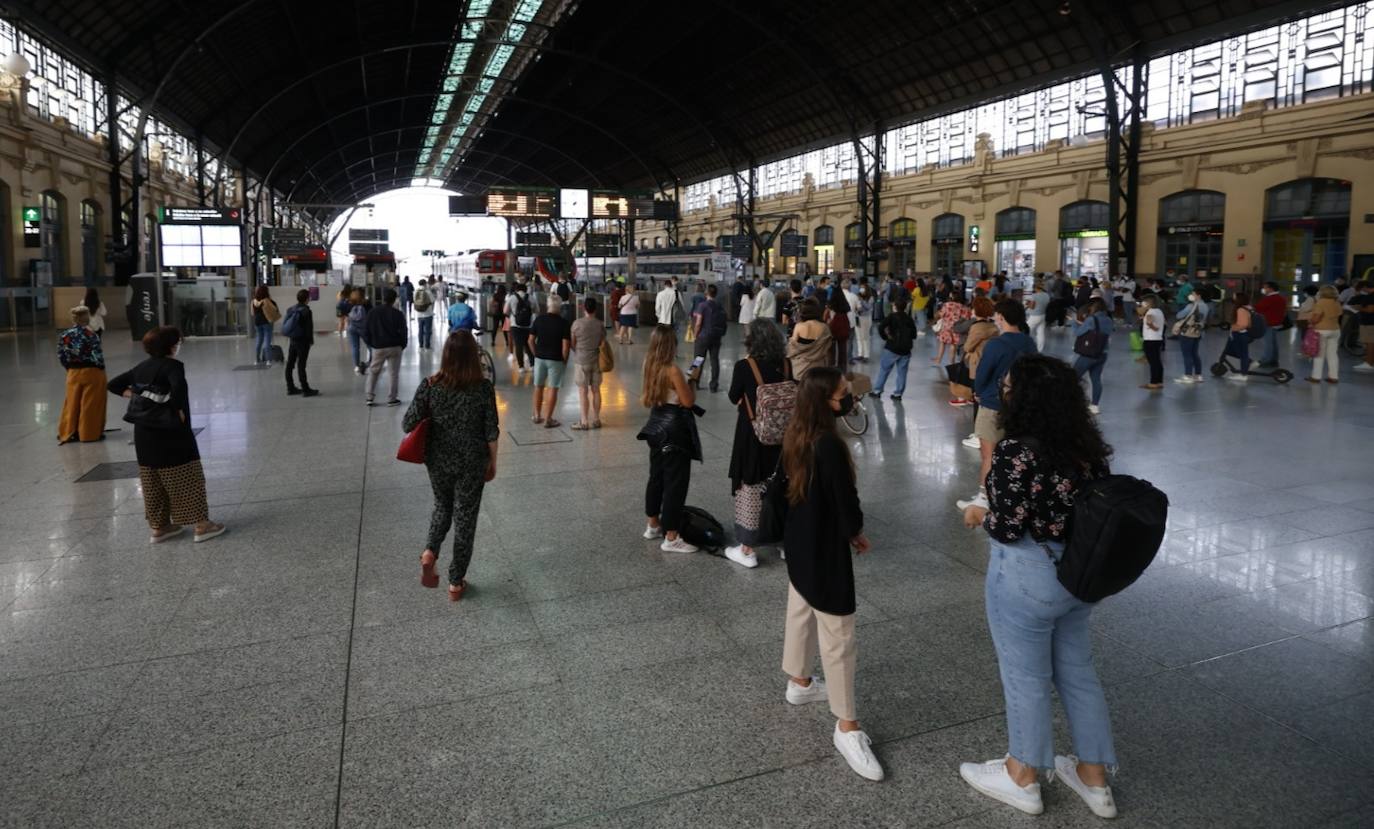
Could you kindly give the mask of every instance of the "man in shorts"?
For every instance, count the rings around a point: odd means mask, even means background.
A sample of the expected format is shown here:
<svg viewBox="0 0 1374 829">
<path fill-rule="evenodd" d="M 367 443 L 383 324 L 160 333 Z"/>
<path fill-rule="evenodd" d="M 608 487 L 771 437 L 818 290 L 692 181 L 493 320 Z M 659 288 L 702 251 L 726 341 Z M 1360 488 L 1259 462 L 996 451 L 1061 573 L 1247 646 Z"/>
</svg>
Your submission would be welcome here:
<svg viewBox="0 0 1374 829">
<path fill-rule="evenodd" d="M 1026 321 L 1026 310 L 1022 304 L 1010 299 L 1003 299 L 995 305 L 994 321 L 999 333 L 984 345 L 974 381 L 974 389 L 979 405 L 974 432 L 980 443 L 980 458 L 979 491 L 971 500 L 955 502 L 961 512 L 971 505 L 986 509 L 988 504 L 984 482 L 991 466 L 993 450 L 1004 434 L 998 422 L 1002 382 L 1013 362 L 1023 354 L 1037 352 L 1034 340 L 1022 331 Z"/>
<path fill-rule="evenodd" d="M 532 422 L 552 429 L 562 425 L 553 416 L 570 349 L 570 324 L 561 316 L 562 302 L 556 293 L 549 293 L 547 300 L 547 311 L 534 319 L 532 326 L 534 349 L 534 408 Z"/>
<path fill-rule="evenodd" d="M 595 298 L 589 297 L 584 302 L 585 315 L 571 325 L 571 346 L 574 363 L 574 380 L 579 392 L 581 420 L 570 427 L 574 430 L 600 429 L 602 424 L 600 420 L 601 398 L 600 388 L 602 377 L 600 366 L 600 349 L 605 337 L 605 328 L 597 318 L 598 303 Z"/>
</svg>

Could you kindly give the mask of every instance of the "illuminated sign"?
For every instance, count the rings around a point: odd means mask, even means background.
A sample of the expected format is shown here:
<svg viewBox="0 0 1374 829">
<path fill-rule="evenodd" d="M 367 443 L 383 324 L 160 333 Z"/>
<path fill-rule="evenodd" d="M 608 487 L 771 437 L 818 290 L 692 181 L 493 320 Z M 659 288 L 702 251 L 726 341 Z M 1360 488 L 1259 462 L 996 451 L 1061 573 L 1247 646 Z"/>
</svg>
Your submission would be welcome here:
<svg viewBox="0 0 1374 829">
<path fill-rule="evenodd" d="M 655 203 L 652 197 L 648 195 L 629 194 L 610 191 L 592 191 L 591 196 L 591 204 L 590 219 L 654 219 Z"/>
<path fill-rule="evenodd" d="M 389 230 L 385 229 L 355 228 L 350 228 L 348 237 L 350 242 L 389 242 Z"/>
<path fill-rule="evenodd" d="M 241 227 L 237 225 L 215 224 L 194 225 L 190 224 L 165 223 L 160 227 L 161 263 L 167 267 L 209 268 L 242 266 L 242 250 Z"/>
<path fill-rule="evenodd" d="M 24 206 L 23 211 L 23 240 L 25 248 L 36 248 L 41 247 L 41 208 L 36 206 Z"/>
<path fill-rule="evenodd" d="M 555 218 L 557 214 L 558 200 L 558 193 L 552 189 L 530 188 L 492 188 L 487 195 L 487 213 L 492 216 L 503 217 Z"/>
<path fill-rule="evenodd" d="M 977 225 L 970 225 L 968 231 L 968 246 L 969 252 L 975 253 L 979 251 L 980 239 L 980 227 Z"/>
<path fill-rule="evenodd" d="M 1063 231 L 1059 234 L 1061 239 L 1078 238 L 1094 238 L 1107 237 L 1110 231 L 1103 229 L 1099 230 L 1093 229 L 1088 230 L 1068 231 Z"/>
<path fill-rule="evenodd" d="M 160 224 L 181 225 L 238 225 L 241 220 L 241 211 L 237 208 L 164 207 L 160 207 L 157 212 Z"/>
</svg>

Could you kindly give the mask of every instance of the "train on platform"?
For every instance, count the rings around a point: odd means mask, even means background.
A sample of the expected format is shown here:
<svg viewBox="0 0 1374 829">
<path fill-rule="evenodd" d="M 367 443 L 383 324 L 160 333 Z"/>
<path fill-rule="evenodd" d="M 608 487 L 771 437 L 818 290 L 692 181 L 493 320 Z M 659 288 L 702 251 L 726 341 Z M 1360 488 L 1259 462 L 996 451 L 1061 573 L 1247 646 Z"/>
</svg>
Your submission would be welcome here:
<svg viewBox="0 0 1374 829">
<path fill-rule="evenodd" d="M 506 258 L 509 254 L 507 250 L 489 249 L 477 249 L 435 260 L 434 270 L 446 283 L 476 292 L 486 281 L 501 280 L 506 276 Z M 565 268 L 564 262 L 560 256 L 517 256 L 512 272 L 519 278 L 529 280 L 536 276 L 547 282 L 556 281 L 561 270 L 577 279 L 577 268 L 575 260 Z"/>
<path fill-rule="evenodd" d="M 652 249 L 636 251 L 635 271 L 638 282 L 659 281 L 675 276 L 688 285 L 698 281 L 719 282 L 733 279 L 738 270 L 738 265 L 728 254 L 709 248 L 687 248 L 683 249 Z M 591 257 L 583 261 L 584 278 L 593 284 L 628 277 L 629 271 L 629 260 L 627 256 Z"/>
</svg>

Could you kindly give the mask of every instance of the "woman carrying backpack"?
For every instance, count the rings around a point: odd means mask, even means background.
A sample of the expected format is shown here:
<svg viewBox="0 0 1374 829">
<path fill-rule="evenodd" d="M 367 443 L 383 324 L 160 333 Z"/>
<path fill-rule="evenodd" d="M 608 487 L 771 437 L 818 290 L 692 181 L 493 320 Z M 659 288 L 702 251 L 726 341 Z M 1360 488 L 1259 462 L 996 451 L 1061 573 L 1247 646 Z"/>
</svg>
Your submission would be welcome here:
<svg viewBox="0 0 1374 829">
<path fill-rule="evenodd" d="M 281 315 L 274 301 L 270 297 L 268 287 L 260 284 L 255 290 L 251 306 L 256 334 L 255 355 L 257 364 L 270 365 L 273 324 Z"/>
<path fill-rule="evenodd" d="M 1249 294 L 1243 291 L 1235 293 L 1233 313 L 1228 339 L 1224 354 L 1236 357 L 1240 365 L 1240 371 L 1226 373 L 1226 378 L 1239 382 L 1246 382 L 1251 361 L 1249 350 L 1251 339 L 1250 330 L 1254 322 L 1255 313 L 1251 307 Z"/>
<path fill-rule="evenodd" d="M 885 774 L 857 720 L 854 689 L 856 658 L 855 623 L 856 602 L 852 557 L 869 551 L 849 448 L 836 432 L 836 416 L 854 407 L 848 382 L 835 367 L 812 368 L 800 381 L 794 414 L 782 443 L 782 467 L 787 479 L 786 498 L 788 506 L 784 535 L 789 583 L 782 667 L 789 678 L 784 698 L 793 705 L 827 701 L 836 721 L 831 741 L 853 771 L 868 780 L 881 781 Z M 809 675 L 818 648 L 826 677 Z"/>
<path fill-rule="evenodd" d="M 1107 315 L 1104 303 L 1099 299 L 1092 299 L 1080 312 L 1072 330 L 1075 338 L 1074 349 L 1076 356 L 1074 370 L 1080 379 L 1085 373 L 1089 375 L 1092 392 L 1091 403 L 1088 408 L 1092 414 L 1098 414 L 1102 390 L 1102 372 L 1108 357 L 1108 347 L 1111 334 L 1114 328 L 1114 321 Z"/>
<path fill-rule="evenodd" d="M 790 380 L 790 370 L 785 358 L 786 345 L 780 328 L 772 319 L 755 319 L 746 328 L 745 345 L 748 357 L 735 363 L 728 398 L 738 409 L 729 467 L 734 506 L 734 535 L 736 544 L 725 549 L 724 554 L 728 559 L 746 568 L 756 567 L 758 563 L 753 547 L 762 540 L 758 535 L 764 483 L 777 467 L 781 449 L 780 442 L 767 445 L 760 440 L 755 421 L 759 416 L 758 388 Z M 764 431 L 777 424 L 763 423 Z"/>
<path fill-rule="evenodd" d="M 999 424 L 1007 436 L 996 445 L 986 487 L 989 507 L 968 506 L 964 513 L 965 526 L 985 529 L 991 546 L 985 594 L 987 620 L 996 650 L 1005 698 L 1009 746 L 1005 756 L 985 762 L 961 764 L 960 775 L 977 791 L 1032 815 L 1043 811 L 1038 771 L 1051 771 L 1100 817 L 1115 817 L 1116 809 L 1106 773 L 1117 765 L 1106 699 L 1092 662 L 1091 605 L 1074 597 L 1057 579 L 1056 566 L 1064 551 L 1075 493 L 1084 481 L 1108 474 L 1111 452 L 1089 412 L 1077 373 L 1058 358 L 1029 353 L 1013 362 L 1003 382 Z M 1057 690 L 1069 722 L 1075 755 L 1055 756 L 1052 692 Z"/>
</svg>

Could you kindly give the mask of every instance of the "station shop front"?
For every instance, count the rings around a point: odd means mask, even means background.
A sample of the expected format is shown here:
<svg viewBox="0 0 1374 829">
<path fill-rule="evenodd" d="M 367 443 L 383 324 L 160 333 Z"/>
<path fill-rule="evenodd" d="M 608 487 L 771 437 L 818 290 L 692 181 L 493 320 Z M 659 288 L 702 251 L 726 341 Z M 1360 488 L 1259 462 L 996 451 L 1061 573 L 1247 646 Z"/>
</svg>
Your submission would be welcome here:
<svg viewBox="0 0 1374 829">
<path fill-rule="evenodd" d="M 933 222 L 932 231 L 932 270 L 937 276 L 944 277 L 959 278 L 963 272 L 964 218 L 961 214 L 947 213 L 936 217 Z"/>
<path fill-rule="evenodd" d="M 1086 276 L 1103 278 L 1110 274 L 1109 252 L 1110 208 L 1106 202 L 1083 200 L 1062 207 L 1060 213 L 1060 248 L 1061 268 L 1066 275 L 1074 279 Z"/>
<path fill-rule="evenodd" d="M 1013 285 L 1026 289 L 1033 285 L 1035 270 L 1035 258 L 1036 210 L 1017 207 L 1004 210 L 996 213 L 994 242 L 995 246 L 996 270 L 1005 271 Z"/>
<path fill-rule="evenodd" d="M 1292 282 L 1296 291 L 1301 284 L 1330 281 L 1345 274 L 1351 207 L 1351 185 L 1349 181 L 1319 178 L 1297 180 L 1266 190 L 1264 233 L 1264 274 L 1281 283 Z"/>
<path fill-rule="evenodd" d="M 1160 200 L 1158 230 L 1159 250 L 1157 272 L 1162 278 L 1171 271 L 1178 276 L 1204 277 L 1219 275 L 1222 270 L 1222 246 L 1226 197 L 1224 193 L 1204 190 L 1190 190 L 1164 197 Z"/>
</svg>

